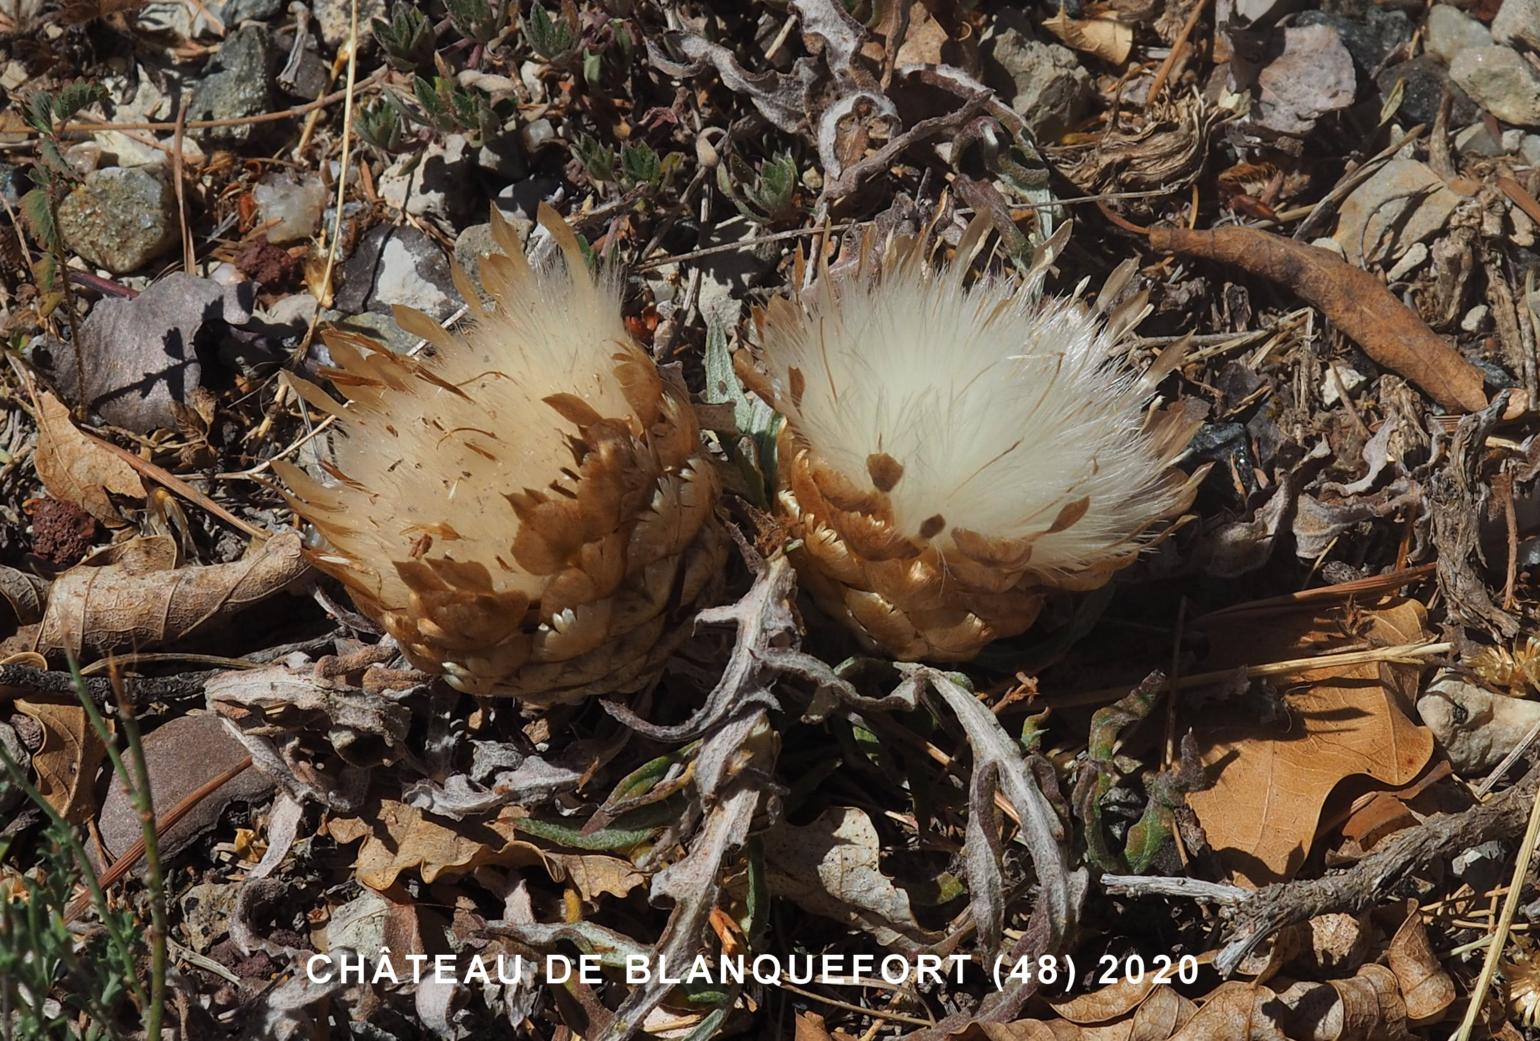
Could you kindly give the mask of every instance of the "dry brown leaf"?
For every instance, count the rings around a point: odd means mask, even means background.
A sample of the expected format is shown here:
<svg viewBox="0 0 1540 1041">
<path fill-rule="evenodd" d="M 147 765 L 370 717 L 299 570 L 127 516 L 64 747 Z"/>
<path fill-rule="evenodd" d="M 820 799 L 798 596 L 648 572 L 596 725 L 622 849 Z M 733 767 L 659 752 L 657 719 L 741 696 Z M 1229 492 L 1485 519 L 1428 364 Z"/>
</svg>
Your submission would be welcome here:
<svg viewBox="0 0 1540 1041">
<path fill-rule="evenodd" d="M 1164 1041 L 1178 1031 L 1190 1020 L 1197 1010 L 1196 1004 L 1168 985 L 1156 988 L 1136 1009 L 1127 1041 Z"/>
<path fill-rule="evenodd" d="M 1050 999 L 1049 1004 L 1059 1016 L 1077 1024 L 1101 1023 L 1124 1017 L 1141 1004 L 1155 987 L 1157 982 L 1155 973 L 1146 973 L 1136 980 L 1130 977 L 1090 992 L 1058 999 Z"/>
<path fill-rule="evenodd" d="M 133 467 L 74 426 L 69 408 L 50 392 L 33 390 L 38 427 L 35 466 L 39 478 L 52 497 L 77 505 L 107 527 L 122 527 L 126 521 L 111 500 L 110 494 L 143 500 L 146 494 L 141 478 Z"/>
<path fill-rule="evenodd" d="M 1286 1036 L 1276 1017 L 1281 1010 L 1272 991 L 1268 988 L 1241 982 L 1226 982 L 1214 990 L 1197 1011 L 1173 1037 L 1173 1041 L 1286 1041 Z"/>
<path fill-rule="evenodd" d="M 362 818 L 334 819 L 327 824 L 328 833 L 337 841 L 343 843 L 364 839 L 356 857 L 355 874 L 359 881 L 370 888 L 383 891 L 393 886 L 402 871 L 415 870 L 429 884 L 441 876 L 457 876 L 487 864 L 526 867 L 545 864 L 545 856 L 537 847 L 514 838 L 510 812 L 489 823 L 439 821 L 404 803 L 386 799 Z"/>
<path fill-rule="evenodd" d="M 144 650 L 183 639 L 230 620 L 235 613 L 281 591 L 306 573 L 299 534 L 285 531 L 250 551 L 244 559 L 226 564 L 175 568 L 176 542 L 166 535 L 134 540 L 93 555 L 55 580 L 34 648 L 44 653 L 67 652 L 82 661 L 118 650 Z"/>
<path fill-rule="evenodd" d="M 1386 953 L 1386 960 L 1401 989 L 1408 1019 L 1414 1026 L 1439 1021 L 1457 996 L 1453 980 L 1444 969 L 1427 936 L 1421 912 L 1414 902 L 1408 901 L 1408 917 L 1392 938 Z"/>
<path fill-rule="evenodd" d="M 606 894 L 623 898 L 645 881 L 645 877 L 631 862 L 617 857 L 592 854 L 569 854 L 547 851 L 545 855 L 548 862 L 560 869 L 585 901 L 592 902 Z"/>
<path fill-rule="evenodd" d="M 94 808 L 94 782 L 106 751 L 82 707 L 75 702 L 53 702 L 17 699 L 14 703 L 16 709 L 37 721 L 44 731 L 42 747 L 32 755 L 32 764 L 37 776 L 37 786 L 49 805 L 72 823 L 81 823 L 90 816 Z"/>
<path fill-rule="evenodd" d="M 793 1041 L 833 1041 L 825 1025 L 822 1017 L 814 1013 L 795 1012 L 794 1017 L 794 1034 Z"/>
<path fill-rule="evenodd" d="M 781 823 L 763 837 L 768 884 L 773 894 L 790 900 L 810 912 L 832 918 L 868 932 L 882 945 L 904 947 L 916 943 L 932 943 L 938 938 L 921 927 L 915 919 L 908 894 L 883 874 L 880 865 L 880 837 L 868 814 L 857 807 L 831 807 L 805 827 Z"/>
<path fill-rule="evenodd" d="M 1095 56 L 1114 65 L 1120 65 L 1126 61 L 1132 48 L 1134 33 L 1133 27 L 1110 18 L 1075 19 L 1068 17 L 1062 6 L 1053 17 L 1045 20 L 1042 25 L 1069 47 Z"/>
<path fill-rule="evenodd" d="M 908 24 L 898 51 L 896 63 L 900 66 L 930 64 L 940 64 L 944 61 L 943 49 L 951 40 L 946 28 L 935 18 L 921 0 L 917 0 L 909 7 Z"/>
<path fill-rule="evenodd" d="M 1213 777 L 1210 789 L 1187 796 L 1211 843 L 1235 878 L 1257 884 L 1286 879 L 1299 867 L 1314 840 L 1325 800 L 1345 778 L 1364 775 L 1383 785 L 1403 785 L 1415 779 L 1434 750 L 1430 732 L 1410 721 L 1404 708 L 1416 697 L 1417 667 L 1383 662 L 1308 671 L 1294 678 L 1276 720 L 1237 718 L 1233 708 L 1223 722 L 1197 730 L 1201 758 Z M 1222 669 L 1249 663 L 1312 657 L 1356 643 L 1380 646 L 1413 643 L 1425 636 L 1425 616 L 1421 606 L 1408 599 L 1360 616 L 1361 632 L 1355 637 L 1342 632 L 1347 620 L 1343 613 L 1297 611 L 1253 619 L 1215 620 L 1210 626 L 1213 667 Z"/>
</svg>

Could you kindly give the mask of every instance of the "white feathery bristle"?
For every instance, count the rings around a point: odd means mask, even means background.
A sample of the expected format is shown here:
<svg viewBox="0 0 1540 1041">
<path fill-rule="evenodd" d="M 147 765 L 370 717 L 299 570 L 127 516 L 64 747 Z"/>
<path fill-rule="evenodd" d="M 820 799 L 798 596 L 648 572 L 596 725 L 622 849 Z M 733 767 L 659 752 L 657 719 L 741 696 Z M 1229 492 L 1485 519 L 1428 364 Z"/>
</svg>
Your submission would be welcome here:
<svg viewBox="0 0 1540 1041">
<path fill-rule="evenodd" d="M 1143 422 L 1150 396 L 1101 320 L 1075 301 L 1041 297 L 1035 281 L 987 277 L 965 286 L 959 270 L 906 261 L 876 276 L 827 277 L 792 304 L 798 321 L 768 321 L 761 344 L 763 361 L 776 392 L 775 404 L 818 459 L 862 487 L 870 487 L 867 459 L 884 452 L 903 466 L 903 476 L 888 494 L 897 531 L 919 542 L 922 522 L 943 513 L 948 530 L 963 528 L 994 539 L 1037 535 L 1030 569 L 1041 573 L 1077 571 L 1104 558 L 1178 500 Z M 1086 516 L 1062 531 L 1045 534 L 1065 505 L 1089 495 Z M 791 370 L 799 370 L 800 400 L 793 401 Z M 950 541 L 937 532 L 938 548 Z"/>
</svg>

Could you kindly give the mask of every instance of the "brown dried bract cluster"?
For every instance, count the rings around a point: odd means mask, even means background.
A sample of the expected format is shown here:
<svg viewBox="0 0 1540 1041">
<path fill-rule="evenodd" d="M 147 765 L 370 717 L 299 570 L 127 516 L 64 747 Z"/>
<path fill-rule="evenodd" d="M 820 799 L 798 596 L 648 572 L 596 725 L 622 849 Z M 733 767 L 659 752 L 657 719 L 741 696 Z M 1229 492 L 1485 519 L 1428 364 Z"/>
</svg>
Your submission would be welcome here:
<svg viewBox="0 0 1540 1041">
<path fill-rule="evenodd" d="M 453 335 L 419 312 L 397 308 L 397 322 L 436 347 L 430 359 L 406 358 L 362 337 L 332 332 L 326 339 L 337 367 L 326 374 L 349 400 L 343 408 L 313 385 L 295 383 L 305 400 L 339 420 L 327 485 L 291 465 L 274 464 L 292 492 L 291 504 L 326 540 L 314 562 L 347 585 L 360 609 L 383 624 L 416 667 L 442 672 L 453 686 L 471 693 L 512 695 L 538 704 L 641 688 L 658 674 L 694 612 L 719 592 L 728 543 L 713 512 L 720 484 L 701 448 L 698 425 L 684 389 L 669 383 L 625 330 L 615 286 L 591 276 L 576 236 L 554 211 L 542 206 L 539 220 L 559 245 L 564 261 L 531 269 L 516 236 L 494 208 L 491 222 L 501 254 L 484 257 L 481 274 L 493 308 L 484 311 L 474 285 L 457 269 L 456 280 L 473 317 L 468 332 Z"/>
<path fill-rule="evenodd" d="M 822 269 L 815 284 L 797 297 L 774 300 L 761 318 L 756 352 L 739 354 L 738 369 L 745 382 L 787 419 L 779 437 L 777 511 L 798 543 L 792 554 L 803 584 L 827 613 L 849 625 L 865 643 L 904 659 L 967 661 L 993 640 L 1022 632 L 1034 624 L 1047 590 L 1093 590 L 1135 559 L 1157 525 L 1188 507 L 1204 471 L 1189 476 L 1172 467 L 1202 420 L 1187 407 L 1149 408 L 1155 383 L 1178 361 L 1175 350 L 1143 378 L 1128 369 L 1124 334 L 1147 310 L 1142 297 L 1101 316 L 1070 300 L 1043 300 L 1038 290 L 1051 253 L 1045 250 L 1027 278 L 969 279 L 967 273 L 985 230 L 976 222 L 949 265 L 933 263 L 924 239 L 894 238 L 879 252 L 869 242 L 841 274 Z M 1125 284 L 1134 271 L 1126 265 L 1113 279 Z M 807 284 L 799 263 L 796 285 Z"/>
</svg>

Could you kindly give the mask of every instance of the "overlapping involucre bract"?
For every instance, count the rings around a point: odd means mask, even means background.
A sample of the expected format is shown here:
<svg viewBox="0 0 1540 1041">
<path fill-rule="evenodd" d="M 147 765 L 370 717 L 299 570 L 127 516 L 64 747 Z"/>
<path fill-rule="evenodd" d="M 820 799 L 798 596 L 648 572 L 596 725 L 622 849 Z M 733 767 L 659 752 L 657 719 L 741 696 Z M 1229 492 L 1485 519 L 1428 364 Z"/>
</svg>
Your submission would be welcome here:
<svg viewBox="0 0 1540 1041">
<path fill-rule="evenodd" d="M 905 659 L 968 660 L 991 640 L 1023 632 L 1036 620 L 1046 589 L 1094 589 L 1135 558 L 1153 526 L 1189 505 L 1196 483 L 1171 465 L 1186 447 L 1201 418 L 1187 407 L 1153 410 L 1151 382 L 1132 371 L 1118 349 L 1129 315 L 1107 320 L 1072 300 L 1042 298 L 1039 277 L 965 280 L 965 264 L 931 264 L 919 240 L 893 239 L 880 256 L 868 249 L 841 275 L 825 271 L 801 295 L 773 300 L 762 316 L 755 352 L 739 356 L 739 374 L 786 419 L 779 438 L 779 512 L 800 544 L 792 553 L 802 581 L 828 613 L 844 621 L 868 644 Z"/>
<path fill-rule="evenodd" d="M 346 584 L 360 608 L 385 626 L 417 667 L 439 671 L 459 690 L 548 702 L 640 688 L 654 677 L 681 637 L 688 618 L 719 589 L 727 542 L 713 513 L 719 487 L 685 391 L 667 382 L 623 326 L 616 287 L 591 277 L 574 233 L 555 213 L 542 208 L 541 220 L 560 246 L 563 260 L 532 271 L 514 234 L 494 210 L 493 229 L 502 253 L 483 257 L 481 270 L 489 311 L 463 273 L 455 274 L 472 316 L 468 332 L 452 335 L 418 312 L 397 308 L 397 322 L 435 345 L 431 358 L 406 358 L 359 336 L 327 336 L 336 369 L 327 374 L 349 401 L 344 409 L 313 385 L 295 383 L 308 402 L 338 417 L 330 485 L 290 465 L 278 465 L 295 508 L 325 540 L 314 562 Z"/>
</svg>

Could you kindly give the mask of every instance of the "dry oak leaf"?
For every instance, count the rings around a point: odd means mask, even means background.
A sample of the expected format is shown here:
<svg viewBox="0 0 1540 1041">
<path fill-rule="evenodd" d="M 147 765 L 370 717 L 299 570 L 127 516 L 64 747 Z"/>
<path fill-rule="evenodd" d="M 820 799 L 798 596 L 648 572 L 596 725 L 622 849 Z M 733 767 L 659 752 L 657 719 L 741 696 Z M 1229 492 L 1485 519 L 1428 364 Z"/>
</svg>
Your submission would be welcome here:
<svg viewBox="0 0 1540 1041">
<path fill-rule="evenodd" d="M 1287 879 L 1299 868 L 1315 838 L 1324 801 L 1346 778 L 1364 776 L 1384 786 L 1405 785 L 1418 775 L 1434 751 L 1430 731 L 1413 723 L 1406 713 L 1417 693 L 1418 667 L 1404 664 L 1369 663 L 1308 671 L 1290 678 L 1275 719 L 1257 719 L 1254 705 L 1219 706 L 1205 712 L 1219 721 L 1195 730 L 1201 758 L 1213 781 L 1208 789 L 1187 796 L 1211 844 L 1236 880 L 1259 884 Z M 1413 600 L 1397 600 L 1351 619 L 1341 610 L 1284 612 L 1263 616 L 1215 617 L 1208 622 L 1212 649 L 1209 667 L 1219 669 L 1270 661 L 1309 658 L 1351 647 L 1409 644 L 1425 638 L 1425 611 Z"/>
<path fill-rule="evenodd" d="M 77 505 L 107 527 L 123 527 L 127 522 L 112 502 L 111 495 L 143 499 L 146 493 L 142 480 L 134 468 L 74 425 L 68 407 L 47 390 L 39 392 L 34 389 L 38 437 L 35 455 L 35 467 L 39 478 L 52 497 Z"/>
<path fill-rule="evenodd" d="M 95 803 L 94 790 L 96 775 L 105 756 L 105 748 L 79 703 L 39 701 L 19 698 L 14 703 L 15 708 L 35 720 L 43 729 L 43 744 L 32 756 L 32 764 L 37 776 L 37 787 L 49 805 L 71 823 L 80 824 L 90 815 Z"/>
<path fill-rule="evenodd" d="M 82 661 L 120 650 L 144 650 L 181 640 L 230 620 L 234 614 L 285 589 L 307 572 L 298 532 L 284 532 L 249 550 L 247 556 L 231 563 L 176 568 L 176 544 L 169 536 L 154 536 L 116 545 L 92 555 L 54 581 L 34 649 L 44 653 L 67 652 Z"/>
<path fill-rule="evenodd" d="M 553 870 L 553 875 L 564 875 L 585 902 L 593 903 L 606 894 L 623 898 L 645 881 L 645 876 L 629 861 L 617 857 L 593 854 L 572 854 L 544 851 L 545 858 Z"/>
<path fill-rule="evenodd" d="M 1389 943 L 1386 953 L 1386 962 L 1398 981 L 1406 1008 L 1407 1019 L 1414 1025 L 1422 1025 L 1440 1020 L 1457 996 L 1455 984 L 1429 942 L 1422 915 L 1415 901 L 1407 901 L 1408 915 Z"/>
<path fill-rule="evenodd" d="M 956 1041 L 1133 1041 L 1165 1041 L 1184 1026 L 1197 1010 L 1197 1006 L 1168 985 L 1156 985 L 1153 972 L 1140 983 L 1126 980 L 1077 997 L 1047 1001 L 1060 1018 L 1045 1020 L 1021 1020 L 1005 1024 L 974 1024 L 960 1034 L 950 1035 Z"/>
<path fill-rule="evenodd" d="M 327 824 L 327 832 L 340 844 L 364 840 L 356 856 L 355 876 L 362 884 L 379 891 L 389 889 L 403 871 L 414 870 L 429 884 L 441 877 L 461 876 L 483 865 L 526 867 L 546 865 L 545 855 L 537 847 L 514 838 L 513 810 L 506 810 L 492 822 L 452 821 L 436 819 L 411 806 L 391 799 L 383 799 L 363 817 L 334 819 Z"/>
<path fill-rule="evenodd" d="M 882 946 L 905 950 L 940 939 L 924 930 L 915 919 L 908 895 L 880 871 L 880 836 L 868 815 L 856 807 L 832 807 L 804 827 L 780 823 L 763 837 L 769 889 L 774 895 L 787 898 L 808 911 L 866 931 Z"/>
</svg>

